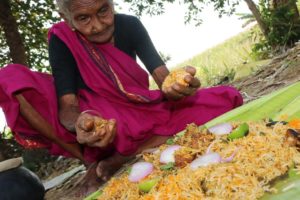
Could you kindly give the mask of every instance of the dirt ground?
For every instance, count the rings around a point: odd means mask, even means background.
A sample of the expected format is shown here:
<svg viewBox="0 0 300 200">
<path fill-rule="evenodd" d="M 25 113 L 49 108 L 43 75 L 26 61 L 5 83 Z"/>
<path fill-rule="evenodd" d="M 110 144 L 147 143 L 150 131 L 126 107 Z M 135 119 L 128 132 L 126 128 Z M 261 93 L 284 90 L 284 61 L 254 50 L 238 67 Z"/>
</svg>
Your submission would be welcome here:
<svg viewBox="0 0 300 200">
<path fill-rule="evenodd" d="M 271 60 L 270 63 L 264 66 L 259 70 L 252 74 L 239 80 L 235 81 L 231 84 L 237 88 L 243 95 L 246 103 L 253 100 L 277 90 L 291 84 L 300 81 L 300 42 L 295 47 L 289 50 L 283 54 Z"/>
<path fill-rule="evenodd" d="M 257 71 L 250 75 L 230 83 L 232 85 L 239 89 L 243 96 L 246 103 L 261 97 L 274 91 L 296 82 L 300 80 L 300 43 L 293 48 L 271 60 L 268 64 L 262 67 Z M 43 180 L 46 179 L 48 180 L 59 175 L 60 174 L 80 165 L 78 161 L 73 159 L 57 158 L 52 158 L 51 162 L 46 162 L 40 166 L 39 170 L 36 172 Z M 83 173 L 77 173 L 65 182 L 47 191 L 45 199 L 48 200 L 78 200 L 83 198 L 76 196 L 77 191 L 73 188 L 83 175 Z"/>
</svg>

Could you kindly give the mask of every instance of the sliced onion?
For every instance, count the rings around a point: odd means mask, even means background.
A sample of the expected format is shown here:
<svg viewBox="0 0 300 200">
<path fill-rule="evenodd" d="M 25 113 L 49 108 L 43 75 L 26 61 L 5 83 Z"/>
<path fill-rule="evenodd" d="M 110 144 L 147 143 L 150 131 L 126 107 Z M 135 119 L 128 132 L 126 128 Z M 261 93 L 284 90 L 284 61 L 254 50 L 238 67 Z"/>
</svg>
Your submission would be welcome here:
<svg viewBox="0 0 300 200">
<path fill-rule="evenodd" d="M 206 153 L 207 154 L 212 153 L 211 149 L 212 147 L 215 143 L 215 141 L 213 141 L 208 147 Z"/>
<path fill-rule="evenodd" d="M 204 167 L 209 165 L 211 164 L 220 163 L 222 160 L 221 156 L 217 153 L 213 152 L 214 153 L 209 153 L 204 155 L 200 157 L 199 157 L 190 163 L 190 166 L 192 170 L 195 170 L 200 167 Z"/>
<path fill-rule="evenodd" d="M 231 133 L 233 128 L 231 124 L 229 123 L 221 123 L 209 128 L 209 130 L 208 128 L 209 132 L 215 135 L 223 135 Z"/>
<path fill-rule="evenodd" d="M 153 170 L 153 164 L 152 164 L 148 162 L 138 162 L 134 164 L 133 165 L 128 178 L 129 178 L 129 181 L 133 182 L 137 182 L 149 175 Z"/>
<path fill-rule="evenodd" d="M 222 158 L 221 161 L 223 163 L 231 162 L 235 156 L 239 148 L 237 148 L 230 156 L 226 158 Z"/>
<path fill-rule="evenodd" d="M 166 164 L 171 162 L 175 162 L 175 157 L 174 155 L 175 151 L 181 148 L 181 146 L 177 145 L 173 145 L 168 147 L 164 150 L 163 150 L 160 156 L 160 162 Z"/>
</svg>

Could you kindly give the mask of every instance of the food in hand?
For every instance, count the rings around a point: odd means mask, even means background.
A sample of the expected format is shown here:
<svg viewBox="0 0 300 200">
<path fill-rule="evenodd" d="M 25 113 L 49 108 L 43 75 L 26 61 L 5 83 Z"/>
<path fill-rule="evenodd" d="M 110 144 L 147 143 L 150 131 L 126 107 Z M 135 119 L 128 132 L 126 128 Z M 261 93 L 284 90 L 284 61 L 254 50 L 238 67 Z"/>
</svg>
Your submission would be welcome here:
<svg viewBox="0 0 300 200">
<path fill-rule="evenodd" d="M 94 125 L 95 129 L 94 127 L 94 132 L 96 132 L 96 133 L 100 131 L 105 127 L 108 122 L 109 121 L 102 118 L 97 118 L 95 119 L 94 120 Z"/>
<path fill-rule="evenodd" d="M 88 131 L 92 131 L 94 128 L 94 120 L 90 118 L 88 119 L 86 119 L 82 121 L 83 125 L 82 126 L 84 130 Z"/>
<path fill-rule="evenodd" d="M 101 131 L 101 129 L 103 129 L 106 125 L 108 122 L 108 120 L 106 120 L 100 117 L 91 117 L 84 119 L 80 122 L 82 123 L 81 126 L 85 131 L 90 132 L 97 133 Z"/>
<path fill-rule="evenodd" d="M 177 83 L 183 86 L 187 86 L 189 85 L 184 79 L 186 75 L 191 75 L 187 72 L 186 72 L 184 68 L 179 68 L 181 69 L 177 69 L 171 72 L 170 73 L 165 79 L 162 85 L 162 89 L 165 90 L 170 87 L 174 84 Z"/>
</svg>

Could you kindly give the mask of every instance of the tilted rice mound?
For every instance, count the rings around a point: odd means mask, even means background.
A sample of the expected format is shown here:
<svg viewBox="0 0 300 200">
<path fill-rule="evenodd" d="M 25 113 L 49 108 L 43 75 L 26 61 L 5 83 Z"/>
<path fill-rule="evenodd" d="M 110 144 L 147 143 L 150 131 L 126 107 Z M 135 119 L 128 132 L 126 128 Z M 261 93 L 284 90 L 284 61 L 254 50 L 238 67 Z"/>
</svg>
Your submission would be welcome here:
<svg viewBox="0 0 300 200">
<path fill-rule="evenodd" d="M 159 178 L 159 182 L 153 187 L 149 193 L 144 193 L 138 190 L 138 183 L 133 183 L 128 180 L 128 173 L 124 173 L 120 177 L 112 178 L 104 189 L 102 194 L 98 200 L 115 200 L 119 199 L 142 200 L 221 200 L 259 199 L 266 192 L 276 192 L 271 186 L 269 182 L 285 174 L 294 165 L 299 169 L 300 155 L 296 146 L 290 145 L 287 141 L 287 130 L 291 127 L 279 123 L 271 127 L 267 127 L 264 122 L 249 122 L 249 134 L 242 138 L 231 141 L 227 140 L 226 136 L 216 136 L 212 135 L 205 129 L 200 129 L 194 125 L 189 125 L 184 136 L 176 140 L 176 144 L 184 147 L 175 152 L 175 157 L 199 156 L 205 154 L 207 147 L 211 144 L 211 151 L 219 153 L 224 158 L 228 157 L 236 152 L 235 156 L 231 162 L 225 163 L 213 164 L 193 170 L 188 165 L 176 167 L 172 170 L 161 170 L 159 160 L 160 152 L 168 146 L 163 144 L 159 149 L 159 153 L 150 153 L 144 154 L 144 160 L 148 161 L 154 164 L 155 170 L 147 177 L 143 180 L 150 180 L 154 178 Z M 234 126 L 238 126 L 237 122 Z"/>
</svg>

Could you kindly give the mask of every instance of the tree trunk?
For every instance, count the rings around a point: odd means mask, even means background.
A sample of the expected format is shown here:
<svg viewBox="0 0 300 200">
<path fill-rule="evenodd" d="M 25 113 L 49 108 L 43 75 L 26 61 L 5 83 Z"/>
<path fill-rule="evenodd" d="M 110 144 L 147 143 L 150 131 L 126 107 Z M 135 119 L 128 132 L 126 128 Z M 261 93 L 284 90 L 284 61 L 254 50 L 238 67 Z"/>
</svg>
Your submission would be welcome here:
<svg viewBox="0 0 300 200">
<path fill-rule="evenodd" d="M 18 31 L 18 26 L 15 18 L 12 14 L 11 6 L 9 0 L 1 0 L 0 5 L 0 25 L 4 31 L 4 35 L 7 43 L 9 47 L 10 53 L 13 63 L 17 63 L 25 65 L 27 65 L 27 58 L 24 44 L 21 36 L 19 32 Z"/>
<path fill-rule="evenodd" d="M 267 38 L 269 31 L 268 27 L 266 25 L 263 20 L 262 21 L 261 15 L 255 3 L 251 0 L 245 0 L 246 4 L 247 2 L 248 7 L 254 16 L 262 32 L 266 38 Z"/>
</svg>

